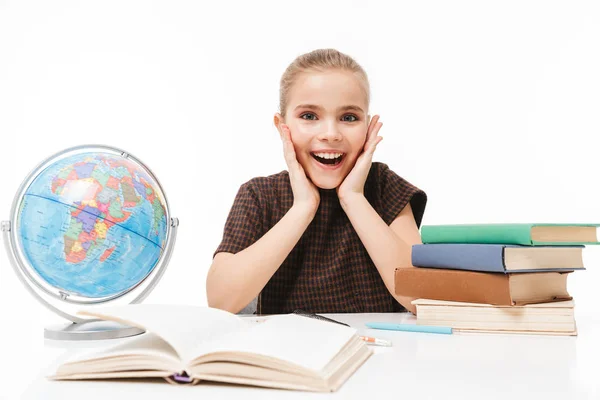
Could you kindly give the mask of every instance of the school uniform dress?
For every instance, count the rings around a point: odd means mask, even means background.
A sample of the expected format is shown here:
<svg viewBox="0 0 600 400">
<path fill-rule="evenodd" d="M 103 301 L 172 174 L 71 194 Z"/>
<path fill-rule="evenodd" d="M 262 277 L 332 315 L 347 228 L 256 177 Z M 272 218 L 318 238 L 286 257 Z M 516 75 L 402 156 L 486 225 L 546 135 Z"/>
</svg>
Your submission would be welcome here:
<svg viewBox="0 0 600 400">
<path fill-rule="evenodd" d="M 256 300 L 256 313 L 261 314 L 288 313 L 298 309 L 316 313 L 382 312 L 394 312 L 405 310 L 390 294 L 370 257 L 341 206 L 335 189 L 328 190 L 320 189 L 320 204 L 314 218 L 294 248 L 263 289 Z M 215 252 L 238 253 L 253 244 L 281 220 L 293 204 L 293 195 L 288 172 L 284 171 L 270 176 L 253 178 L 240 187 L 226 222 L 222 241 Z M 409 202 L 418 227 L 421 223 L 427 200 L 426 193 L 391 171 L 385 163 L 373 162 L 365 185 L 364 193 L 367 200 L 389 226 Z M 250 304 L 244 312 L 253 312 L 254 304 Z"/>
</svg>

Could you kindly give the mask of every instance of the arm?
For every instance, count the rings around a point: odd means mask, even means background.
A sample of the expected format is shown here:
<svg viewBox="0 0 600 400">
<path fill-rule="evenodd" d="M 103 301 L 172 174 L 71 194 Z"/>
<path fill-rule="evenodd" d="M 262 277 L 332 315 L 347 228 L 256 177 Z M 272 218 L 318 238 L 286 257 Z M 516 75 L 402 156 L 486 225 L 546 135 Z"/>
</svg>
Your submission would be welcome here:
<svg viewBox="0 0 600 400">
<path fill-rule="evenodd" d="M 413 244 L 421 243 L 421 239 L 410 204 L 407 204 L 389 226 L 385 222 L 373 208 L 364 196 L 364 187 L 372 162 L 372 157 L 377 145 L 382 139 L 378 134 L 382 124 L 379 120 L 379 116 L 374 116 L 367 129 L 366 140 L 362 154 L 358 158 L 353 168 L 337 190 L 341 205 L 379 272 L 387 289 L 392 296 L 409 311 L 415 313 L 416 309 L 410 302 L 415 299 L 395 295 L 394 284 L 394 272 L 397 267 L 412 267 L 411 258 Z"/>
<path fill-rule="evenodd" d="M 385 223 L 364 196 L 357 196 L 341 201 L 342 206 L 354 228 L 378 270 L 390 294 L 409 311 L 416 313 L 415 307 L 411 304 L 412 298 L 396 295 L 394 291 L 394 272 L 396 268 L 412 268 L 411 257 L 412 245 L 422 243 L 410 204 L 407 204 L 390 226 Z"/>
<path fill-rule="evenodd" d="M 294 247 L 314 217 L 314 213 L 309 209 L 294 205 L 276 225 L 267 232 L 263 237 L 247 248 L 236 254 L 222 252 L 215 256 L 207 277 L 207 294 L 209 306 L 237 313 L 258 295 Z"/>
<path fill-rule="evenodd" d="M 258 295 L 292 250 L 316 214 L 320 201 L 318 189 L 308 180 L 302 167 L 297 160 L 289 128 L 283 124 L 276 124 L 280 131 L 294 199 L 293 205 L 280 221 L 261 238 L 243 250 L 235 254 L 223 252 L 216 255 L 208 273 L 206 287 L 208 302 L 209 306 L 237 313 Z"/>
</svg>

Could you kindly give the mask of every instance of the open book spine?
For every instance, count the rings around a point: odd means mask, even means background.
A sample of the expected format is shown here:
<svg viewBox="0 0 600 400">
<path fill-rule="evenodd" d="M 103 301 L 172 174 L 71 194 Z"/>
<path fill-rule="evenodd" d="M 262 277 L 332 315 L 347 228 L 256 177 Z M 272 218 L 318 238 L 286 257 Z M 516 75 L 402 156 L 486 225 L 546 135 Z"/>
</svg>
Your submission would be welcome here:
<svg viewBox="0 0 600 400">
<path fill-rule="evenodd" d="M 176 373 L 170 376 L 164 378 L 166 381 L 172 384 L 179 385 L 194 385 L 200 382 L 200 380 L 195 378 L 189 377 L 186 372 L 182 373 Z"/>
</svg>

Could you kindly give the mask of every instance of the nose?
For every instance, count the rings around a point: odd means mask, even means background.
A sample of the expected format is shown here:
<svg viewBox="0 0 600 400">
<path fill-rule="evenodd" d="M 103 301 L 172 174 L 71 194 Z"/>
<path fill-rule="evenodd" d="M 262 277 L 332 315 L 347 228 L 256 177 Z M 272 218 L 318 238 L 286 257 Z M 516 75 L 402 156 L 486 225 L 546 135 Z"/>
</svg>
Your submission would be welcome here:
<svg viewBox="0 0 600 400">
<path fill-rule="evenodd" d="M 317 136 L 320 141 L 327 141 L 334 142 L 342 140 L 342 135 L 338 126 L 337 121 L 333 120 L 328 122 L 325 127 L 324 131 Z"/>
</svg>

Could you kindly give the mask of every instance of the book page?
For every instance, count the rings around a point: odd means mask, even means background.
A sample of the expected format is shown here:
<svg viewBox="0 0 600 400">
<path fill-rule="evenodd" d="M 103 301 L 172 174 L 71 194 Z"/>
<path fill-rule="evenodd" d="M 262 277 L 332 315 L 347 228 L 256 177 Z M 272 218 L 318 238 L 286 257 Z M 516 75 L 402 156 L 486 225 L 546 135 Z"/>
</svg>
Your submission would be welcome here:
<svg viewBox="0 0 600 400">
<path fill-rule="evenodd" d="M 197 358 L 211 353 L 222 352 L 239 352 L 252 353 L 285 361 L 313 371 L 321 371 L 328 364 L 356 333 L 356 329 L 332 323 L 290 314 L 270 316 L 265 322 L 258 323 L 242 333 L 232 333 L 220 339 L 202 343 L 193 352 Z"/>
<path fill-rule="evenodd" d="M 574 307 L 574 301 L 572 300 L 553 302 L 531 304 L 515 306 L 499 305 L 494 305 L 478 303 L 472 303 L 448 301 L 427 299 L 417 299 L 412 301 L 412 304 L 417 305 L 451 306 L 480 307 L 503 308 L 511 309 L 522 308 L 570 308 Z"/>
<path fill-rule="evenodd" d="M 146 333 L 126 339 L 106 348 L 98 349 L 92 349 L 81 353 L 79 352 L 68 358 L 66 362 L 62 363 L 57 370 L 56 375 L 62 375 L 75 373 L 79 373 L 89 370 L 95 372 L 99 371 L 103 368 L 110 371 L 124 364 L 131 364 L 131 360 L 145 360 L 139 369 L 161 369 L 167 371 L 179 371 L 183 369 L 182 363 L 179 357 L 173 348 L 162 339 L 153 333 Z"/>
<path fill-rule="evenodd" d="M 80 315 L 85 315 L 107 320 L 112 320 L 127 325 L 139 327 L 160 336 L 171 346 L 182 360 L 188 360 L 187 356 L 199 343 L 223 336 L 228 333 L 241 330 L 249 325 L 234 314 L 221 310 L 212 308 L 195 306 L 176 305 L 130 304 L 125 306 L 105 307 L 80 313 Z"/>
</svg>

